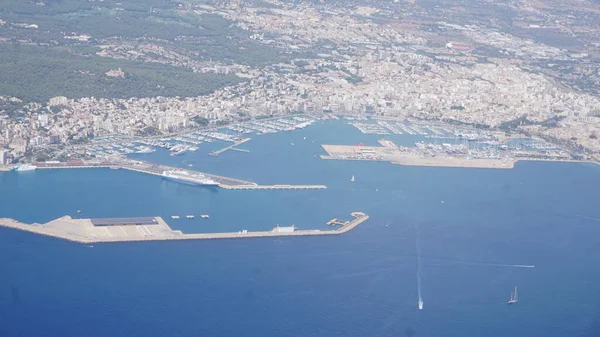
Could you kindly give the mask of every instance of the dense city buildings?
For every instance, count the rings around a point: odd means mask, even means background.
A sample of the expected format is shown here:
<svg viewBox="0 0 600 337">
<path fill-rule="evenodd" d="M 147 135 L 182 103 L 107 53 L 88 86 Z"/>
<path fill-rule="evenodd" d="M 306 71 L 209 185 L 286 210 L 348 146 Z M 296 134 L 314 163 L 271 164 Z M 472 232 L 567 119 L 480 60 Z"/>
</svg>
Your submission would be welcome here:
<svg viewBox="0 0 600 337">
<path fill-rule="evenodd" d="M 151 9 L 157 16 L 167 13 L 201 26 L 217 22 L 226 28 L 224 40 L 232 42 L 217 58 L 211 35 L 185 34 L 185 29 L 154 36 L 100 36 L 92 29 L 56 34 L 47 22 L 19 22 L 7 15 L 0 15 L 2 32 L 0 45 L 21 45 L 34 46 L 59 45 L 73 55 L 82 55 L 86 49 L 95 50 L 90 56 L 106 63 L 106 69 L 90 71 L 108 86 L 119 86 L 118 95 L 71 94 L 65 89 L 63 94 L 35 100 L 24 94 L 0 92 L 0 157 L 3 161 L 14 160 L 106 135 L 149 136 L 170 134 L 186 130 L 299 112 L 317 115 L 325 113 L 385 118 L 430 120 L 469 124 L 474 126 L 541 137 L 590 158 L 600 152 L 597 130 L 600 125 L 600 98 L 598 94 L 600 49 L 598 30 L 600 8 L 595 3 L 585 2 L 570 11 L 587 14 L 581 21 L 565 14 L 560 2 L 511 1 L 501 4 L 484 3 L 464 14 L 459 3 L 433 7 L 413 1 L 376 2 L 367 5 L 357 2 L 321 3 L 268 0 L 252 3 L 244 1 L 182 2 L 165 9 Z M 125 90 L 130 82 L 142 77 L 138 64 L 157 68 L 156 72 L 172 71 L 172 80 L 186 76 L 212 76 L 224 80 L 200 95 L 186 94 L 155 95 L 150 91 L 174 89 L 171 80 L 156 76 L 158 82 L 140 95 Z M 30 31 L 37 31 L 50 40 L 42 41 Z M 116 13 L 128 11 L 115 4 L 111 9 Z"/>
</svg>

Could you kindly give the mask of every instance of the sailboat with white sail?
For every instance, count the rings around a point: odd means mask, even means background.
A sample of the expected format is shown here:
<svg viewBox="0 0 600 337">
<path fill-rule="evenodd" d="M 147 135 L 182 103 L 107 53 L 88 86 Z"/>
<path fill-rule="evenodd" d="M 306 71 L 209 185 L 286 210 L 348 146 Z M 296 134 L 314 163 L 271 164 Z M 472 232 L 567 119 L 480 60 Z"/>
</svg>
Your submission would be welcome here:
<svg viewBox="0 0 600 337">
<path fill-rule="evenodd" d="M 518 302 L 518 295 L 517 286 L 515 286 L 514 292 L 511 293 L 511 295 L 510 300 L 506 303 L 510 305 Z"/>
<path fill-rule="evenodd" d="M 353 182 L 355 181 L 355 177 L 353 174 L 350 181 Z"/>
</svg>

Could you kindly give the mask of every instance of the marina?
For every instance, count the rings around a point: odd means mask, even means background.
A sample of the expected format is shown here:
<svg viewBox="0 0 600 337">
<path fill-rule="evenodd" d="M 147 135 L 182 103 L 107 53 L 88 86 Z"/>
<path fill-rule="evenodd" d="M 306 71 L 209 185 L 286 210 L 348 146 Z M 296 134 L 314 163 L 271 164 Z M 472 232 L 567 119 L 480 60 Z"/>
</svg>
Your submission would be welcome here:
<svg viewBox="0 0 600 337">
<path fill-rule="evenodd" d="M 384 127 L 380 126 L 381 125 L 370 123 L 366 123 L 352 122 L 349 124 L 353 126 L 363 133 L 367 134 L 388 135 L 389 134 Z"/>
<path fill-rule="evenodd" d="M 0 103 L 0 165 L 0 232 L 0 337 L 436 337 L 600 337 L 600 269 L 594 268 L 600 255 L 600 1 L 383 1 L 245 0 L 175 1 L 36 0 L 4 2 L 0 17 L 2 63 Z"/>
<path fill-rule="evenodd" d="M 306 130 L 251 138 L 249 155 L 230 152 L 216 158 L 205 155 L 230 144 L 203 144 L 208 148 L 172 157 L 167 149 L 129 158 L 38 161 L 34 172 L 5 172 L 3 204 L 7 207 L 1 217 L 15 219 L 19 224 L 2 219 L 10 228 L 0 228 L 5 247 L 11 245 L 27 258 L 14 262 L 15 271 L 26 260 L 40 261 L 38 268 L 56 260 L 52 268 L 64 268 L 66 277 L 55 283 L 68 282 L 73 278 L 63 260 L 73 260 L 89 267 L 86 273 L 111 273 L 119 262 L 122 270 L 140 278 L 130 284 L 143 284 L 150 269 L 166 268 L 165 275 L 179 282 L 178 271 L 195 273 L 182 299 L 205 277 L 222 276 L 221 285 L 234 278 L 243 279 L 255 270 L 263 271 L 252 275 L 264 279 L 265 290 L 273 289 L 272 275 L 287 275 L 295 270 L 310 272 L 294 273 L 277 293 L 285 294 L 291 289 L 310 292 L 321 278 L 329 280 L 321 293 L 327 304 L 364 290 L 366 280 L 378 280 L 369 289 L 376 290 L 399 282 L 402 310 L 419 316 L 435 313 L 440 304 L 457 309 L 469 297 L 493 318 L 508 312 L 521 314 L 521 303 L 506 306 L 515 283 L 525 289 L 546 279 L 562 279 L 559 270 L 578 258 L 577 250 L 564 245 L 563 237 L 594 246 L 595 193 L 579 197 L 572 194 L 590 182 L 596 192 L 597 168 L 589 165 L 533 162 L 517 164 L 514 170 L 422 169 L 384 163 L 345 162 L 318 159 L 327 153 L 320 144 L 368 144 L 350 155 L 369 160 L 378 154 L 404 150 L 442 156 L 448 151 L 468 152 L 470 147 L 448 141 L 453 146 L 446 149 L 417 135 L 363 135 L 345 121 L 320 122 Z M 209 171 L 235 180 L 218 180 L 240 188 L 255 184 L 327 184 L 324 190 L 266 190 L 230 191 L 219 188 L 195 188 L 162 178 L 164 170 Z M 415 287 L 416 265 L 414 222 L 420 221 L 422 245 L 422 298 Z M 352 233 L 333 235 L 346 226 L 352 210 L 363 211 L 371 217 Z M 160 216 L 155 225 L 148 219 L 107 221 L 102 225 L 95 219 L 110 216 L 130 217 L 140 215 Z M 548 294 L 527 294 L 527 306 L 544 301 Z M 570 257 L 554 268 L 550 256 L 553 251 Z M 481 294 L 473 298 L 463 283 L 470 279 Z M 353 284 L 333 298 L 326 297 L 342 285 Z M 218 240 L 223 239 L 264 237 L 261 240 Z M 114 289 L 120 289 L 125 281 L 114 279 Z M 249 282 L 244 291 L 256 291 L 256 284 Z M 100 170 L 66 170 L 76 168 L 108 167 Z M 155 275 L 157 292 L 165 284 Z M 572 270 L 587 276 L 589 267 Z M 239 266 L 239 274 L 232 275 L 230 265 Z M 578 236 L 571 230 L 574 226 L 585 232 Z M 508 234 L 511 244 L 497 241 Z M 566 216 L 545 215 L 548 209 Z M 443 279 L 442 290 L 431 283 Z M 566 307 L 561 303 L 556 303 L 558 314 Z M 62 242 L 65 234 L 76 243 Z M 567 172 L 579 180 L 564 179 Z M 11 265 L 13 259 L 7 255 L 5 265 Z M 101 242 L 132 242 L 127 244 L 110 244 Z M 102 294 L 106 281 L 96 291 Z M 188 310 L 195 314 L 192 301 Z M 390 294 L 380 291 L 381 299 Z M 540 194 L 533 204 L 531 196 Z M 97 199 L 108 200 L 99 206 Z M 315 237 L 301 239 L 293 235 Z M 528 141 L 521 141 L 523 151 Z"/>
<path fill-rule="evenodd" d="M 168 149 L 171 156 L 179 156 L 191 152 L 197 152 L 203 144 L 217 141 L 230 142 L 234 144 L 208 154 L 215 156 L 231 149 L 240 152 L 250 152 L 247 150 L 234 148 L 250 139 L 241 135 L 254 134 L 270 134 L 280 132 L 286 132 L 305 128 L 313 124 L 318 118 L 310 116 L 290 116 L 278 118 L 249 121 L 222 127 L 212 127 L 199 130 L 184 130 L 170 136 L 148 137 L 108 136 L 94 138 L 87 144 L 74 146 L 72 150 L 86 156 L 98 158 L 118 157 L 133 154 L 145 154 L 155 152 L 157 148 Z"/>
<path fill-rule="evenodd" d="M 349 125 L 367 136 L 379 135 L 387 138 L 379 143 L 388 149 L 394 146 L 389 137 L 397 141 L 397 136 L 411 137 L 417 148 L 405 146 L 397 149 L 397 153 L 404 152 L 401 157 L 389 161 L 404 165 L 414 166 L 469 167 L 494 167 L 509 168 L 520 160 L 579 161 L 579 158 L 572 158 L 567 150 L 543 140 L 486 128 L 478 128 L 473 125 L 421 120 L 415 118 L 399 119 L 377 116 L 344 116 L 326 115 L 318 117 L 309 115 L 300 115 L 275 118 L 257 119 L 220 127 L 216 127 L 197 130 L 186 130 L 169 136 L 149 137 L 110 136 L 94 138 L 87 144 L 75 145 L 65 154 L 72 158 L 83 158 L 88 161 L 112 162 L 119 161 L 129 162 L 128 156 L 136 154 L 149 154 L 161 148 L 169 151 L 170 156 L 185 156 L 185 162 L 197 151 L 213 156 L 217 156 L 229 150 L 246 153 L 251 151 L 237 147 L 250 140 L 246 135 L 260 135 L 304 129 L 319 120 L 344 119 L 343 124 Z M 202 144 L 216 142 L 231 142 L 222 148 L 201 150 Z M 226 181 L 219 181 L 219 185 L 253 185 L 245 183 L 230 183 Z M 348 155 L 347 160 L 380 160 L 376 158 L 360 159 Z M 27 165 L 21 165 L 20 171 L 32 170 Z M 333 159 L 334 156 L 320 156 L 325 159 Z M 128 167 L 134 171 L 136 167 Z M 500 157 L 500 166 L 497 162 Z M 293 141 L 288 144 L 294 145 Z"/>
<path fill-rule="evenodd" d="M 334 230 L 299 230 L 294 226 L 281 227 L 277 225 L 270 231 L 252 231 L 244 230 L 236 232 L 212 233 L 197 233 L 189 234 L 173 229 L 160 217 L 112 218 L 88 219 L 75 219 L 69 216 L 65 216 L 43 224 L 25 224 L 10 218 L 0 218 L 0 226 L 84 244 L 101 243 L 151 241 L 184 240 L 231 239 L 269 237 L 298 236 L 338 235 L 348 232 L 368 219 L 368 215 L 362 212 L 352 212 L 351 216 L 355 219 L 345 222 L 341 227 Z"/>
</svg>

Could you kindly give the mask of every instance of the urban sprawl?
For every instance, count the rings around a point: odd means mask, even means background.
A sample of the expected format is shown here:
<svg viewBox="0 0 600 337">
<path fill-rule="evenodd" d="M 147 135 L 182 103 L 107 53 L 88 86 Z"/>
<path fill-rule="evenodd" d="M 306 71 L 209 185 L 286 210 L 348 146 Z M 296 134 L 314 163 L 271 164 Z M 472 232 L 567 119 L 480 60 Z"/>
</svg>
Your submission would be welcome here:
<svg viewBox="0 0 600 337">
<path fill-rule="evenodd" d="M 186 15 L 217 15 L 246 32 L 253 42 L 294 56 L 273 64 L 252 66 L 231 61 L 193 61 L 187 56 L 168 50 L 151 40 L 106 39 L 97 54 L 106 59 L 135 59 L 187 68 L 194 72 L 237 75 L 242 81 L 216 89 L 210 94 L 193 97 L 72 98 L 64 96 L 54 97 L 45 102 L 24 102 L 18 97 L 0 96 L 0 104 L 14 103 L 23 106 L 18 117 L 0 113 L 0 164 L 41 160 L 75 155 L 92 156 L 108 155 L 92 140 L 119 137 L 135 140 L 137 148 L 128 151 L 151 151 L 152 146 L 168 147 L 173 153 L 189 150 L 208 138 L 235 141 L 238 137 L 216 132 L 219 127 L 229 127 L 234 135 L 251 131 L 265 132 L 295 127 L 323 117 L 339 116 L 371 120 L 354 125 L 367 133 L 370 124 L 383 133 L 408 133 L 403 125 L 430 123 L 429 136 L 456 135 L 453 129 L 462 128 L 465 132 L 494 134 L 495 140 L 504 140 L 516 134 L 552 143 L 584 160 L 600 160 L 600 141 L 597 134 L 600 123 L 600 96 L 591 90 L 564 82 L 552 76 L 552 67 L 571 62 L 586 64 L 597 62 L 600 54 L 600 38 L 585 51 L 557 47 L 476 23 L 452 23 L 436 18 L 427 18 L 427 11 L 410 2 L 402 2 L 402 9 L 392 9 L 393 4 L 375 7 L 355 5 L 315 4 L 292 4 L 282 1 L 270 0 L 263 6 L 246 6 L 240 1 L 222 1 L 211 4 L 180 3 L 178 11 Z M 547 23 L 533 2 L 522 1 L 530 7 L 530 15 L 521 17 L 519 25 L 528 29 L 552 29 L 563 33 L 567 28 L 547 17 Z M 84 31 L 65 34 L 65 39 L 79 39 L 82 44 L 95 38 Z M 109 69 L 105 77 L 118 80 L 128 76 L 127 69 Z M 159 139 L 169 137 L 187 145 L 177 148 Z M 42 29 L 32 22 L 25 29 Z M 0 21 L 5 26 L 20 24 Z M 515 6 L 512 1 L 505 6 Z"/>
</svg>

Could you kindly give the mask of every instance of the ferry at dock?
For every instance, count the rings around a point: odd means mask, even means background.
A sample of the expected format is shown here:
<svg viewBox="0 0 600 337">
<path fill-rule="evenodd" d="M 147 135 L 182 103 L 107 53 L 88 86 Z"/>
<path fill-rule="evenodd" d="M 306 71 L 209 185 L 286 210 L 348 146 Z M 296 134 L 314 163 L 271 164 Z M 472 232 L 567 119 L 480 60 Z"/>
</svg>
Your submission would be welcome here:
<svg viewBox="0 0 600 337">
<path fill-rule="evenodd" d="M 163 171 L 162 176 L 166 179 L 186 184 L 200 186 L 219 186 L 219 183 L 215 181 L 209 177 L 201 173 L 191 173 L 187 171 L 179 170 L 173 170 L 169 171 Z"/>
<path fill-rule="evenodd" d="M 31 165 L 22 165 L 14 168 L 14 170 L 19 172 L 26 171 L 32 171 L 37 169 L 37 166 Z"/>
</svg>

